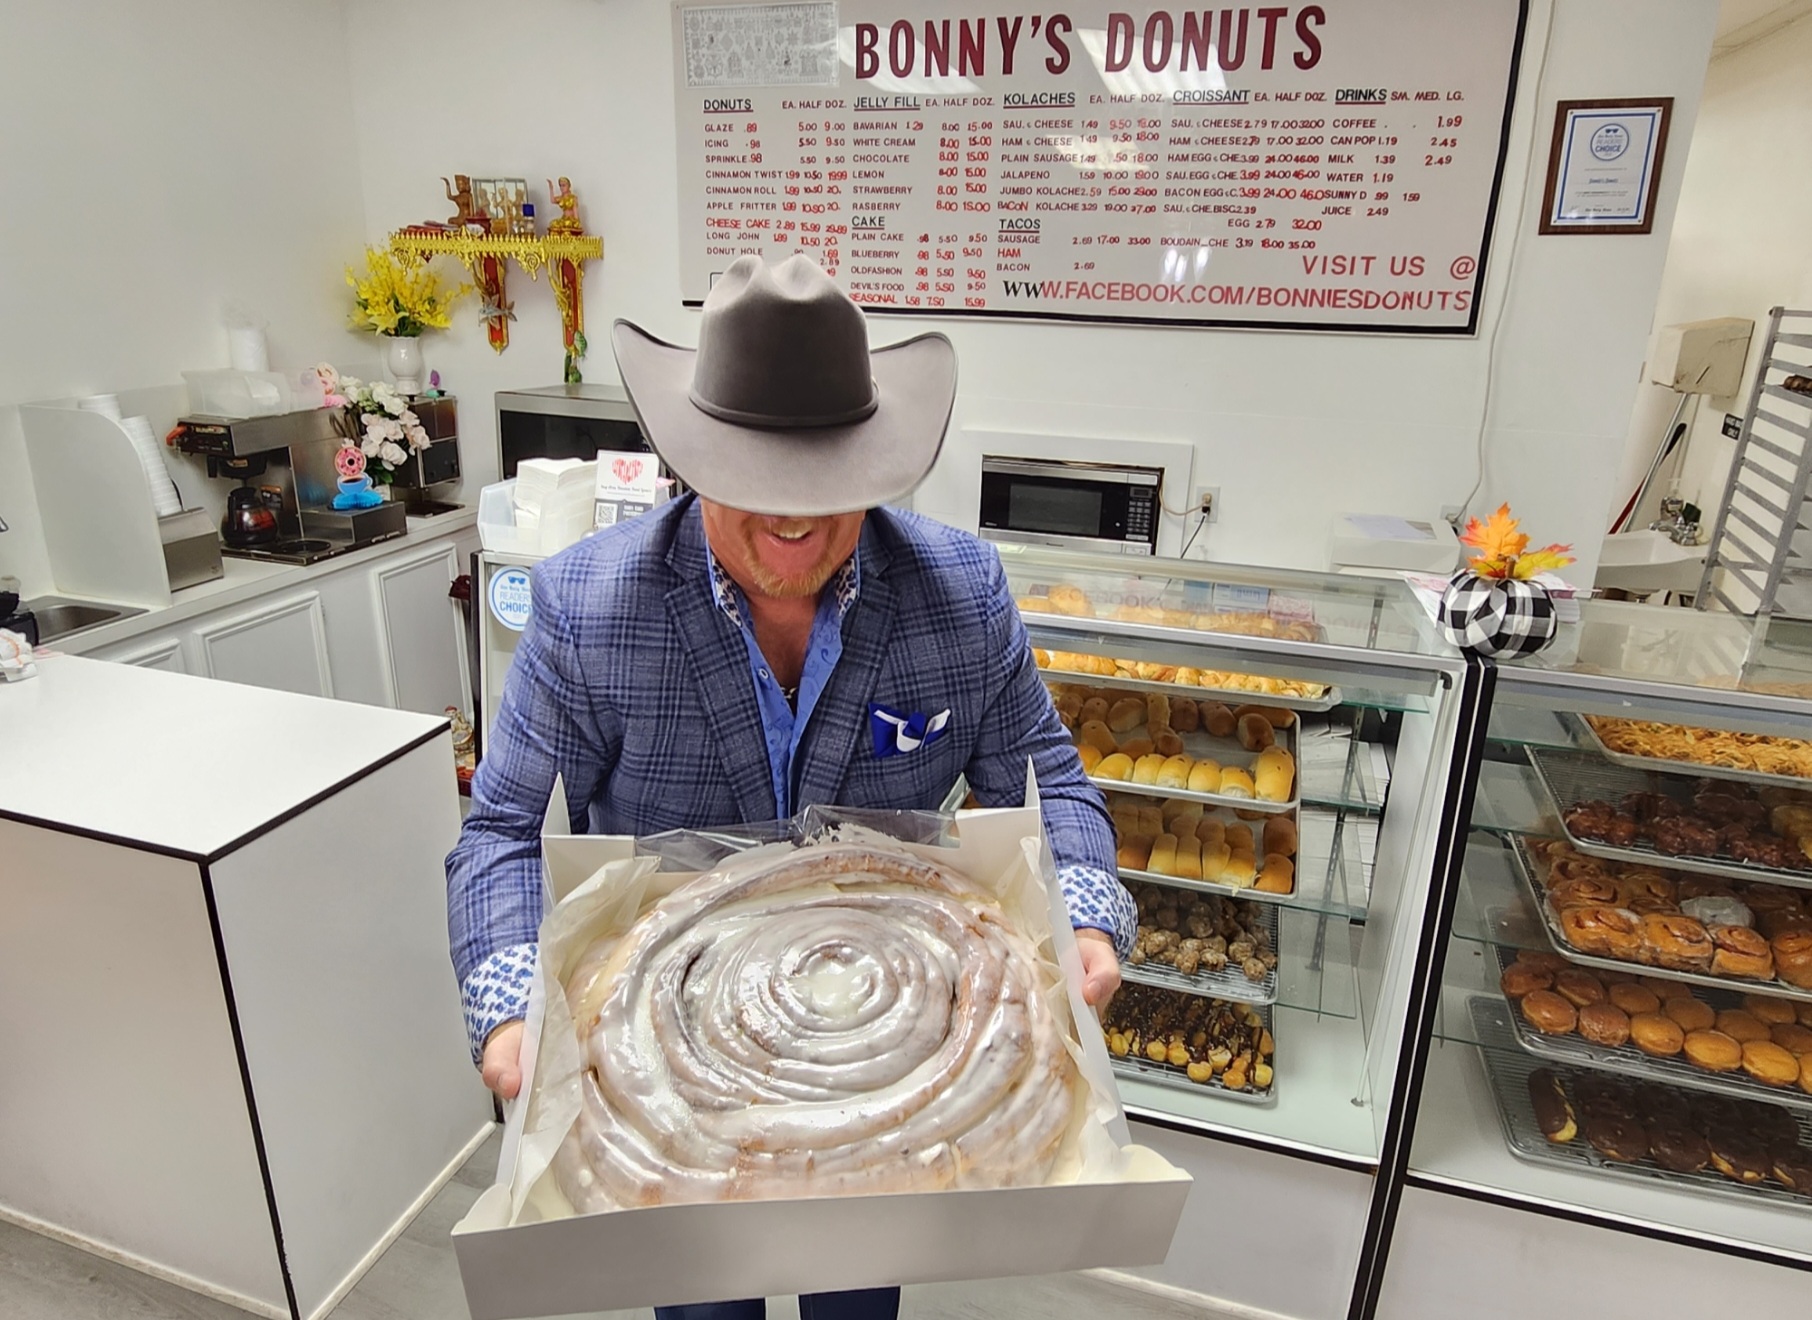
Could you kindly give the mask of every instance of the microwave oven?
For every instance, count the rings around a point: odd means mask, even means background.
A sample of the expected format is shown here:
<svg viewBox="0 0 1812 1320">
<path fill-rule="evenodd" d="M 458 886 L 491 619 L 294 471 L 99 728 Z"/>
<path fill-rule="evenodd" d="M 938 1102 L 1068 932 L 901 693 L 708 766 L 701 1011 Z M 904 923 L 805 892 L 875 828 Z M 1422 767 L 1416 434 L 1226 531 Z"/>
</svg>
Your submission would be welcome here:
<svg viewBox="0 0 1812 1320">
<path fill-rule="evenodd" d="M 650 451 L 626 392 L 619 386 L 600 384 L 571 384 L 528 389 L 499 391 L 494 395 L 501 479 L 514 479 L 521 460 L 533 457 L 594 459 L 600 451 Z"/>
<path fill-rule="evenodd" d="M 1163 468 L 983 455 L 981 467 L 980 533 L 985 539 L 1146 556 L 1155 556 L 1161 509 Z"/>
</svg>

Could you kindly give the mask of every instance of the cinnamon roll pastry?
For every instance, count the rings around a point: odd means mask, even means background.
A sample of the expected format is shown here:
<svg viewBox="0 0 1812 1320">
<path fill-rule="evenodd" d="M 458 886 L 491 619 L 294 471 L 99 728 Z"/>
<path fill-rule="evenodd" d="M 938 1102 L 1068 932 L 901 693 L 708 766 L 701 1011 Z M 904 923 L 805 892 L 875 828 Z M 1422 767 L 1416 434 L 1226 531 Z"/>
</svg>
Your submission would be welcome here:
<svg viewBox="0 0 1812 1320">
<path fill-rule="evenodd" d="M 599 940 L 583 955 L 565 985 L 582 1046 L 581 1113 L 553 1161 L 557 1184 L 577 1210 L 787 1196 L 1029 1185 L 1047 1180 L 1078 1112 L 1080 1077 L 1046 993 L 1055 982 L 1032 943 L 1009 924 L 999 905 L 957 874 L 906 854 L 851 844 L 807 848 L 764 865 L 729 867 L 700 876 L 653 905 L 624 934 Z"/>
</svg>

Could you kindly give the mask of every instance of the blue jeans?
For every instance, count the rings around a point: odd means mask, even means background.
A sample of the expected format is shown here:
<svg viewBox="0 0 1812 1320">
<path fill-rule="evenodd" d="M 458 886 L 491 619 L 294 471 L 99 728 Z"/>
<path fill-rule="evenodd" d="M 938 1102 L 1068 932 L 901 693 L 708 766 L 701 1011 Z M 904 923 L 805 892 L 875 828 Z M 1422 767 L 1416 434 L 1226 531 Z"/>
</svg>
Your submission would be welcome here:
<svg viewBox="0 0 1812 1320">
<path fill-rule="evenodd" d="M 799 1302 L 800 1320 L 895 1320 L 899 1307 L 900 1291 L 897 1287 L 846 1292 L 800 1295 Z M 765 1320 L 766 1310 L 765 1300 L 750 1300 L 654 1308 L 657 1320 Z"/>
</svg>

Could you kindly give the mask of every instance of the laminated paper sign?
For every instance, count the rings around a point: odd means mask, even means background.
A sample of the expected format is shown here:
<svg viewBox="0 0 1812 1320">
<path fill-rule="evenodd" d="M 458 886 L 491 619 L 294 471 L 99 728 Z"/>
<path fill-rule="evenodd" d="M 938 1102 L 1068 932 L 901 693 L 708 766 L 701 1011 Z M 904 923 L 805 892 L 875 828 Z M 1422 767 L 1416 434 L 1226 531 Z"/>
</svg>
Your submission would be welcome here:
<svg viewBox="0 0 1812 1320">
<path fill-rule="evenodd" d="M 669 485 L 659 479 L 659 465 L 651 455 L 599 451 L 596 462 L 596 476 L 594 528 L 603 528 L 644 513 L 665 500 Z"/>
<path fill-rule="evenodd" d="M 570 1215 L 547 1167 L 569 1120 L 560 1116 L 557 1077 L 575 1065 L 564 995 L 537 983 L 525 1030 L 524 1095 L 538 1100 L 515 1106 L 507 1124 L 499 1176 L 453 1233 L 471 1317 L 486 1320 L 1114 1266 L 1153 1265 L 1166 1258 L 1191 1180 L 1153 1152 L 1131 1144 L 1101 1035 L 1080 996 L 1081 963 L 1035 807 L 959 814 L 957 848 L 898 846 L 959 870 L 998 896 L 1036 938 L 1048 934 L 1067 981 L 1069 1014 L 1080 1023 L 1078 1064 L 1088 1091 L 1088 1114 L 1064 1179 L 1035 1187 L 715 1202 Z M 630 839 L 548 834 L 542 838 L 547 895 L 558 904 L 542 927 L 551 962 L 586 923 L 620 921 L 624 904 L 639 911 L 693 876 L 657 871 L 651 858 L 635 858 Z M 538 1075 L 556 1098 L 542 1104 Z"/>
<path fill-rule="evenodd" d="M 996 8 L 889 0 L 826 2 L 674 5 L 674 49 L 683 298 L 696 305 L 735 256 L 810 254 L 862 304 L 878 311 L 1144 323 L 1441 333 L 1474 331 L 1526 9 L 1526 0 L 1323 0 L 1318 3 L 1198 7 L 1000 0 Z"/>
</svg>

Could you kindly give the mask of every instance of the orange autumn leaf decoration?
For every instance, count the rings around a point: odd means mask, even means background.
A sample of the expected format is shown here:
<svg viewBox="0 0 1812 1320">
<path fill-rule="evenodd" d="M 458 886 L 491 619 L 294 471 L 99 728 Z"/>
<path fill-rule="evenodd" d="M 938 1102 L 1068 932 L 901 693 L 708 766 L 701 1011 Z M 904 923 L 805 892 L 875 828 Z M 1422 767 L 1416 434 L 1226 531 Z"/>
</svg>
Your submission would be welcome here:
<svg viewBox="0 0 1812 1320">
<path fill-rule="evenodd" d="M 1507 502 L 1482 523 L 1477 517 L 1470 519 L 1459 541 L 1479 552 L 1468 563 L 1480 577 L 1500 579 L 1511 578 L 1527 580 L 1543 572 L 1553 571 L 1573 562 L 1569 545 L 1551 544 L 1534 551 L 1527 550 L 1531 538 L 1519 531 L 1519 521 L 1512 517 Z"/>
</svg>

